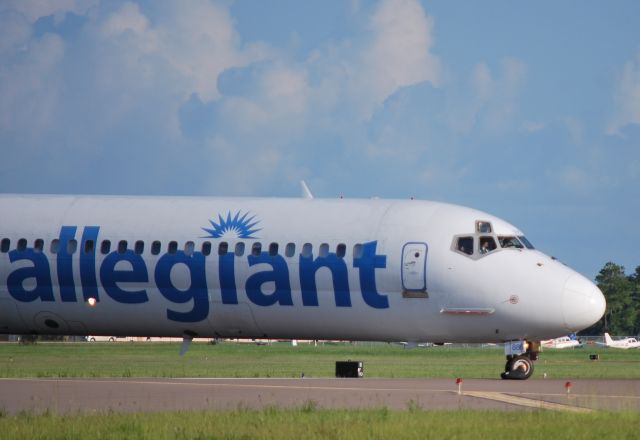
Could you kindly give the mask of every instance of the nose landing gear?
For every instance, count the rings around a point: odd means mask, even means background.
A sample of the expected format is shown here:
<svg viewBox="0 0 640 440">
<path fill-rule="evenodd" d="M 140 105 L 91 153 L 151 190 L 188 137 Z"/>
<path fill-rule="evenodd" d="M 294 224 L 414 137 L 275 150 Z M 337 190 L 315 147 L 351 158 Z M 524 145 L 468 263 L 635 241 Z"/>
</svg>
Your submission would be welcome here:
<svg viewBox="0 0 640 440">
<path fill-rule="evenodd" d="M 523 380 L 528 379 L 533 374 L 534 368 L 533 361 L 537 360 L 540 344 L 539 342 L 516 341 L 505 343 L 505 351 L 507 359 L 505 366 L 505 370 L 501 375 L 502 379 Z"/>
</svg>

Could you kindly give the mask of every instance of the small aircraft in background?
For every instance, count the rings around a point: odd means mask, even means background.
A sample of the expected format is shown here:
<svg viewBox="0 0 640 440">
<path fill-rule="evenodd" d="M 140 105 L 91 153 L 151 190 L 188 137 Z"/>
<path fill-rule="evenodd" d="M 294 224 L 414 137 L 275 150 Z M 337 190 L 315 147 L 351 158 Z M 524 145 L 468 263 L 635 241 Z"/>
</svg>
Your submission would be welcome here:
<svg viewBox="0 0 640 440">
<path fill-rule="evenodd" d="M 582 343 L 578 340 L 575 333 L 570 334 L 570 335 L 548 340 L 541 341 L 541 345 L 545 348 L 553 348 L 558 349 L 571 348 L 582 347 Z"/>
<path fill-rule="evenodd" d="M 617 340 L 613 340 L 608 333 L 604 333 L 605 343 L 597 343 L 606 347 L 625 349 L 634 348 L 640 348 L 640 342 L 635 338 L 626 338 Z"/>
</svg>

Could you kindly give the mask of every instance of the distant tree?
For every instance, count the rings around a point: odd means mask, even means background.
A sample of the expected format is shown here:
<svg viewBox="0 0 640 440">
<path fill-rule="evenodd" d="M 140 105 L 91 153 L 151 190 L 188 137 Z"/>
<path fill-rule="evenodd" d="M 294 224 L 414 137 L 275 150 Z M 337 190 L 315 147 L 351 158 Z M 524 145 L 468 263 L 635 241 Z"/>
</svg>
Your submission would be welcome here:
<svg viewBox="0 0 640 440">
<path fill-rule="evenodd" d="M 640 279 L 640 267 L 636 268 L 636 273 L 626 277 L 624 267 L 608 261 L 596 277 L 596 283 L 605 296 L 607 304 L 604 316 L 597 323 L 579 333 L 583 335 L 601 335 L 605 332 L 617 335 L 631 335 L 636 333 L 640 324 L 640 309 L 637 295 L 639 283 L 635 281 Z"/>
<path fill-rule="evenodd" d="M 607 306 L 604 317 L 604 330 L 617 335 L 628 335 L 634 333 L 634 328 L 636 324 L 637 312 L 632 296 L 634 284 L 624 273 L 624 267 L 611 262 L 607 262 L 596 278 L 597 285 L 603 293 L 607 302 Z"/>
<path fill-rule="evenodd" d="M 637 268 L 636 266 L 635 272 L 628 277 L 630 281 L 637 283 L 640 283 L 640 266 L 638 266 Z"/>
<path fill-rule="evenodd" d="M 640 266 L 635 268 L 635 272 L 628 277 L 629 280 L 632 284 L 632 299 L 634 307 L 636 314 L 634 330 L 634 334 L 640 334 Z"/>
</svg>

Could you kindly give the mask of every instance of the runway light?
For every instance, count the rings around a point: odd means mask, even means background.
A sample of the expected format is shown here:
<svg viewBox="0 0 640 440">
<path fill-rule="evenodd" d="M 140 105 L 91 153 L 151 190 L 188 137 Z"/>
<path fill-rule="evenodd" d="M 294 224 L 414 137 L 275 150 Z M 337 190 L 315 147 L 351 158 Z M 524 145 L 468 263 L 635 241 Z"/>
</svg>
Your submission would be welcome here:
<svg viewBox="0 0 640 440">
<path fill-rule="evenodd" d="M 461 395 L 461 389 L 463 381 L 463 379 L 462 378 L 458 378 L 456 379 L 456 383 L 458 386 L 458 395 Z"/>
<path fill-rule="evenodd" d="M 92 297 L 91 297 L 87 299 L 87 302 L 90 307 L 94 307 L 97 303 L 97 302 L 96 298 Z"/>
<path fill-rule="evenodd" d="M 569 396 L 572 385 L 572 383 L 571 382 L 567 382 L 565 383 L 565 387 L 567 395 L 568 396 Z"/>
</svg>

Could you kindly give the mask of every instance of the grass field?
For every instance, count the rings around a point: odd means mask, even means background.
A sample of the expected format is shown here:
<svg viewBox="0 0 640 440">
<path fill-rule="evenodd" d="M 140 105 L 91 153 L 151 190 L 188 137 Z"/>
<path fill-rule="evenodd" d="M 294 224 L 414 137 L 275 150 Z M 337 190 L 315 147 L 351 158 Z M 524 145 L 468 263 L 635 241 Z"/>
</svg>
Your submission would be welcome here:
<svg viewBox="0 0 640 440">
<path fill-rule="evenodd" d="M 330 377 L 334 376 L 335 360 L 364 360 L 366 377 L 443 378 L 459 377 L 470 378 L 498 378 L 505 361 L 501 348 L 466 348 L 436 347 L 407 350 L 398 345 L 376 344 L 300 345 L 296 347 L 283 343 L 264 346 L 245 344 L 222 343 L 217 345 L 193 344 L 184 358 L 178 355 L 179 343 L 40 343 L 33 345 L 0 344 L 0 377 L 299 377 L 303 373 L 308 377 Z M 534 377 L 541 377 L 545 372 L 548 378 L 575 379 L 640 379 L 640 350 L 620 350 L 596 348 L 546 350 L 535 365 Z M 600 354 L 600 361 L 591 361 L 588 356 L 593 353 Z"/>
<path fill-rule="evenodd" d="M 51 415 L 37 416 L 26 414 L 13 417 L 0 417 L 0 438 L 15 439 L 158 438 L 256 439 L 383 439 L 476 438 L 579 439 L 635 439 L 640 431 L 640 417 L 635 413 L 615 413 L 571 414 L 541 411 L 508 413 L 496 411 L 424 411 L 417 409 L 406 411 L 393 411 L 386 409 L 349 411 L 316 409 L 312 403 L 297 409 L 287 410 L 271 408 L 259 411 L 243 410 L 216 412 L 187 412 L 144 414 L 102 414 L 82 416 L 59 416 Z"/>
<path fill-rule="evenodd" d="M 153 438 L 264 439 L 356 439 L 492 438 L 523 435 L 532 439 L 564 438 L 597 439 L 604 438 L 635 439 L 640 431 L 640 417 L 634 412 L 578 414 L 541 411 L 424 411 L 418 406 L 408 406 L 406 411 L 395 411 L 384 408 L 369 410 L 342 410 L 320 409 L 312 400 L 297 409 L 268 408 L 263 410 L 207 411 L 120 414 L 111 412 L 87 415 L 23 414 L 12 416 L 0 412 L 0 439 Z M 335 360 L 364 360 L 366 377 L 471 378 L 497 378 L 504 364 L 504 356 L 501 348 L 469 348 L 435 347 L 406 350 L 399 346 L 382 344 L 337 344 L 292 346 L 284 343 L 265 346 L 226 343 L 215 345 L 194 344 L 183 358 L 178 355 L 179 343 L 39 343 L 35 345 L 0 344 L 0 377 L 298 377 L 304 372 L 306 377 L 330 377 L 334 375 Z M 536 375 L 563 379 L 612 378 L 640 379 L 640 350 L 589 349 L 546 350 L 536 364 Z M 600 354 L 600 361 L 589 361 L 589 354 Z"/>
</svg>

